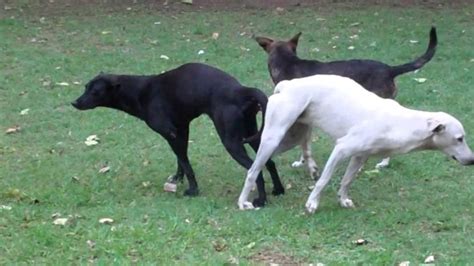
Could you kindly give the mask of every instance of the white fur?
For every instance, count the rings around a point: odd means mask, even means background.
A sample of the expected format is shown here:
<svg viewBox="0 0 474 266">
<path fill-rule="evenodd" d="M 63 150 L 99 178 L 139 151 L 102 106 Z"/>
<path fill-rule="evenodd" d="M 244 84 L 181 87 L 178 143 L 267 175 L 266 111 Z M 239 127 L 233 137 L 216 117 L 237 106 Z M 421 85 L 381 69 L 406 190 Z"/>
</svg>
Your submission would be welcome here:
<svg viewBox="0 0 474 266">
<path fill-rule="evenodd" d="M 349 187 L 359 170 L 370 156 L 388 156 L 426 149 L 436 149 L 456 158 L 463 165 L 474 164 L 474 156 L 464 140 L 464 129 L 460 122 L 448 114 L 440 112 L 427 112 L 414 110 L 403 107 L 393 100 L 381 98 L 365 89 L 351 79 L 333 75 L 317 75 L 309 77 L 280 82 L 275 88 L 275 94 L 269 97 L 261 140 L 255 161 L 248 171 L 244 187 L 238 201 L 239 209 L 253 208 L 252 204 L 247 200 L 249 192 L 263 166 L 271 156 L 289 149 L 297 145 L 302 145 L 304 161 L 312 160 L 309 148 L 311 129 L 317 127 L 335 139 L 335 146 L 326 164 L 322 173 L 306 203 L 306 210 L 311 213 L 317 209 L 322 191 L 329 181 L 337 164 L 343 159 L 350 158 L 350 162 L 342 179 L 338 195 L 341 206 L 348 208 L 355 206 L 348 194 Z"/>
</svg>

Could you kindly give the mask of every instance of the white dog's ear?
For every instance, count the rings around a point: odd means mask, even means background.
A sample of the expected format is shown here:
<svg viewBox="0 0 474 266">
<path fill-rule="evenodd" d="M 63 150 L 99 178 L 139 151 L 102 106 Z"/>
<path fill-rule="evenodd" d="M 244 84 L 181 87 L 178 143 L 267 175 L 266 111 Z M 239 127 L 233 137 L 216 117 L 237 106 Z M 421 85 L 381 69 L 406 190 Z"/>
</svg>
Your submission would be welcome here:
<svg viewBox="0 0 474 266">
<path fill-rule="evenodd" d="M 428 120 L 428 125 L 429 131 L 435 134 L 438 133 L 442 132 L 445 128 L 445 126 L 441 121 L 431 118 L 429 119 Z"/>
</svg>

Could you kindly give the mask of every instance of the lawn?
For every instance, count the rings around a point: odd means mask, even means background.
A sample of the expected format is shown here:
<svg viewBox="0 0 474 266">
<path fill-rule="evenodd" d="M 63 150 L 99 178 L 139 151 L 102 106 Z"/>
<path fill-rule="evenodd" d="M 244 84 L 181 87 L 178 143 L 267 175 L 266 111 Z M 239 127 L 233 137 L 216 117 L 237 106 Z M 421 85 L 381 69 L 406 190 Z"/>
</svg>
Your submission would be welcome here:
<svg viewBox="0 0 474 266">
<path fill-rule="evenodd" d="M 0 264 L 113 264 L 204 265 L 279 263 L 284 264 L 367 264 L 390 265 L 408 261 L 416 265 L 432 254 L 437 264 L 466 265 L 474 262 L 474 189 L 473 168 L 463 167 L 437 152 L 422 152 L 393 158 L 391 166 L 378 172 L 372 171 L 377 160 L 370 160 L 350 190 L 357 208 L 349 210 L 339 207 L 336 196 L 341 169 L 325 191 L 320 208 L 314 215 L 304 214 L 304 205 L 313 183 L 305 169 L 292 169 L 289 164 L 299 156 L 297 148 L 274 159 L 287 190 L 283 197 L 270 196 L 267 207 L 254 211 L 239 211 L 236 204 L 246 173 L 224 150 L 209 119 L 203 115 L 192 123 L 189 154 L 200 188 L 201 195 L 191 199 L 182 195 L 187 184 L 180 184 L 176 194 L 163 192 L 163 182 L 176 170 L 175 157 L 165 141 L 142 122 L 124 113 L 104 108 L 79 113 L 68 104 L 81 94 L 87 81 L 100 72 L 136 74 L 153 74 L 168 70 L 187 62 L 204 62 L 223 69 L 248 86 L 255 86 L 270 94 L 272 87 L 266 65 L 266 54 L 251 37 L 255 34 L 287 39 L 302 30 L 298 51 L 300 57 L 324 60 L 355 58 L 372 58 L 394 65 L 408 62 L 426 51 L 430 26 L 437 25 L 439 44 L 435 58 L 417 73 L 410 73 L 396 78 L 399 90 L 397 99 L 402 105 L 425 110 L 442 110 L 452 114 L 462 121 L 467 132 L 467 141 L 474 145 L 473 90 L 474 78 L 474 6 L 440 8 L 371 6 L 355 7 L 337 4 L 313 9 L 217 11 L 182 12 L 164 12 L 152 11 L 136 5 L 111 12 L 79 9 L 62 14 L 44 15 L 32 11 L 2 10 L 0 21 Z M 324 164 L 333 145 L 324 134 L 314 135 L 313 152 L 320 165 Z M 98 145 L 88 146 L 83 142 L 94 133 L 100 140 Z M 5 130 L 17 126 L 21 128 L 18 132 L 6 135 Z M 52 224 L 58 218 L 68 218 L 65 225 Z M 100 224 L 101 217 L 114 219 L 111 224 Z M 365 245 L 353 244 L 358 239 L 368 240 Z M 106 174 L 99 172 L 105 165 L 111 168 Z M 422 84 L 414 78 L 426 78 Z M 267 179 L 267 191 L 272 189 Z"/>
</svg>

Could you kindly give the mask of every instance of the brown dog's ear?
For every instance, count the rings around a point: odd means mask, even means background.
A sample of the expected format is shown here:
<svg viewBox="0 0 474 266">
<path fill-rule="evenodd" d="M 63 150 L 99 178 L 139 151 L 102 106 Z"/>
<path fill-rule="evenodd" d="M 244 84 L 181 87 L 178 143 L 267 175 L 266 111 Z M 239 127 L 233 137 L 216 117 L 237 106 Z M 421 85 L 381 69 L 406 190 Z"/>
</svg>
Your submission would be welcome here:
<svg viewBox="0 0 474 266">
<path fill-rule="evenodd" d="M 293 51 L 296 53 L 296 49 L 298 44 L 299 37 L 301 36 L 302 32 L 300 32 L 298 33 L 288 41 L 288 43 Z"/>
<path fill-rule="evenodd" d="M 266 37 L 256 37 L 255 39 L 262 48 L 268 53 L 270 52 L 270 45 L 275 41 L 271 39 Z"/>
<path fill-rule="evenodd" d="M 428 121 L 428 125 L 429 131 L 433 133 L 434 134 L 440 133 L 441 132 L 445 129 L 445 125 L 441 122 L 435 119 L 429 119 Z"/>
</svg>

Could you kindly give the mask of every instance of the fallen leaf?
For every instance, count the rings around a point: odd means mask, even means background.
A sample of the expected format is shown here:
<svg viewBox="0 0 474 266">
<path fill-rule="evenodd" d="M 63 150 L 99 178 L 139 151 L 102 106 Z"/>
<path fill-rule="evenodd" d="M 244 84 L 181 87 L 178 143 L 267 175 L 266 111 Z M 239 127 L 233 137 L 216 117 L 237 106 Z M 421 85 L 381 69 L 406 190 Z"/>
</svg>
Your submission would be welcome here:
<svg viewBox="0 0 474 266">
<path fill-rule="evenodd" d="M 96 136 L 98 135 L 91 135 L 87 137 L 85 142 L 84 142 L 87 146 L 91 146 L 96 145 L 98 144 L 100 139 Z"/>
<path fill-rule="evenodd" d="M 154 25 L 160 25 L 162 23 L 159 21 L 155 22 L 154 21 Z"/>
<path fill-rule="evenodd" d="M 58 212 L 54 213 L 51 215 L 52 220 L 53 219 L 55 219 L 60 217 L 62 215 Z"/>
<path fill-rule="evenodd" d="M 112 32 L 110 31 L 102 31 L 101 33 L 104 35 L 110 34 Z"/>
<path fill-rule="evenodd" d="M 433 255 L 429 255 L 431 256 L 426 257 L 424 261 L 424 263 L 432 263 L 436 260 L 435 259 Z"/>
<path fill-rule="evenodd" d="M 409 266 L 410 264 L 410 262 L 408 261 L 404 261 L 400 263 L 399 266 Z"/>
<path fill-rule="evenodd" d="M 30 110 L 31 109 L 27 108 L 25 109 L 24 109 L 20 111 L 20 115 L 27 115 Z"/>
<path fill-rule="evenodd" d="M 292 184 L 290 183 L 289 182 L 286 186 L 286 188 L 287 190 L 292 188 Z"/>
<path fill-rule="evenodd" d="M 356 34 L 352 35 L 348 38 L 353 39 L 357 39 L 359 36 Z"/>
<path fill-rule="evenodd" d="M 111 224 L 115 221 L 113 219 L 109 218 L 101 218 L 100 220 L 99 218 L 99 223 L 104 224 Z"/>
<path fill-rule="evenodd" d="M 151 184 L 151 182 L 149 181 L 144 181 L 143 183 L 142 181 L 142 186 L 146 188 L 150 186 Z"/>
<path fill-rule="evenodd" d="M 410 43 L 415 44 L 420 42 L 417 40 L 409 40 Z"/>
<path fill-rule="evenodd" d="M 252 242 L 248 244 L 247 243 L 246 248 L 251 249 L 255 246 L 256 243 L 254 242 Z"/>
<path fill-rule="evenodd" d="M 177 189 L 177 185 L 173 183 L 166 182 L 164 185 L 164 191 L 166 192 L 170 192 L 175 193 Z"/>
<path fill-rule="evenodd" d="M 79 85 L 82 84 L 78 81 L 73 81 L 73 84 L 75 85 Z"/>
<path fill-rule="evenodd" d="M 277 12 L 281 12 L 280 13 L 285 11 L 285 9 L 281 7 L 277 7 L 276 10 Z"/>
<path fill-rule="evenodd" d="M 55 85 L 62 86 L 69 86 L 69 83 L 65 82 L 58 82 L 60 83 L 56 83 Z"/>
<path fill-rule="evenodd" d="M 346 49 L 350 50 L 354 50 L 356 48 L 354 46 L 350 46 Z"/>
<path fill-rule="evenodd" d="M 21 127 L 17 125 L 12 127 L 11 127 L 6 130 L 5 133 L 8 134 L 18 133 L 21 129 Z"/>
<path fill-rule="evenodd" d="M 379 169 L 372 169 L 374 170 L 368 170 L 363 172 L 370 175 L 372 174 L 376 174 L 380 173 Z"/>
<path fill-rule="evenodd" d="M 0 205 L 0 210 L 10 210 L 13 208 L 11 206 L 5 205 Z"/>
<path fill-rule="evenodd" d="M 348 25 L 352 27 L 360 25 L 360 22 L 353 22 L 355 23 L 350 23 L 352 24 Z"/>
<path fill-rule="evenodd" d="M 419 83 L 423 83 L 427 81 L 427 79 L 425 78 L 414 78 L 415 81 Z"/>
<path fill-rule="evenodd" d="M 91 240 L 87 240 L 86 243 L 90 249 L 93 249 L 95 247 L 96 243 L 95 242 Z"/>
<path fill-rule="evenodd" d="M 368 241 L 364 239 L 358 239 L 353 242 L 353 243 L 357 245 L 363 245 L 368 244 Z"/>
<path fill-rule="evenodd" d="M 206 52 L 203 50 L 199 50 L 197 54 L 200 55 L 204 54 Z"/>
<path fill-rule="evenodd" d="M 169 60 L 170 58 L 168 56 L 164 55 L 160 55 L 160 58 L 165 60 Z"/>
<path fill-rule="evenodd" d="M 106 166 L 102 167 L 99 171 L 99 173 L 105 173 L 109 172 L 110 168 L 110 166 Z"/>
<path fill-rule="evenodd" d="M 316 47 L 310 50 L 313 52 L 319 52 L 320 50 L 320 49 Z"/>
<path fill-rule="evenodd" d="M 68 218 L 58 218 L 54 220 L 53 223 L 55 225 L 59 225 L 63 226 L 68 222 Z"/>
<path fill-rule="evenodd" d="M 193 0 L 181 0 L 182 3 L 192 5 L 193 4 Z"/>
<path fill-rule="evenodd" d="M 471 61 L 469 62 L 474 62 L 474 58 L 473 58 L 469 60 Z"/>
<path fill-rule="evenodd" d="M 190 224 L 192 222 L 190 220 L 186 218 L 185 221 L 186 223 Z"/>
<path fill-rule="evenodd" d="M 212 39 L 217 40 L 219 37 L 219 33 L 217 32 L 213 32 L 212 35 Z"/>
</svg>

